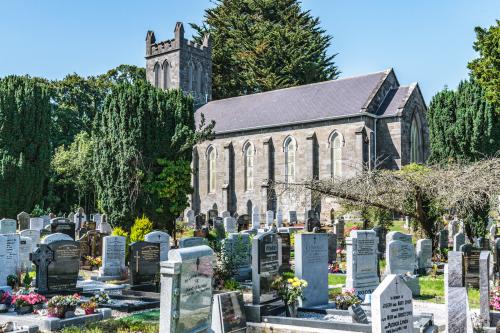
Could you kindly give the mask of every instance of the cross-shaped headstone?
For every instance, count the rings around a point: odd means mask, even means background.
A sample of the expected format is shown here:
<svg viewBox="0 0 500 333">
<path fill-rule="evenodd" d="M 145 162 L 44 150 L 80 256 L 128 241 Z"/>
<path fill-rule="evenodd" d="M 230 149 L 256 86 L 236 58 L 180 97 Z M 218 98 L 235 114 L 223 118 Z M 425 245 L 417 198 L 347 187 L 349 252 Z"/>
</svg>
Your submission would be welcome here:
<svg viewBox="0 0 500 333">
<path fill-rule="evenodd" d="M 43 293 L 48 291 L 48 267 L 50 263 L 54 260 L 54 254 L 52 250 L 45 244 L 40 244 L 38 248 L 35 252 L 30 254 L 30 260 L 35 264 L 37 268 L 36 273 L 36 282 L 39 293 Z"/>
</svg>

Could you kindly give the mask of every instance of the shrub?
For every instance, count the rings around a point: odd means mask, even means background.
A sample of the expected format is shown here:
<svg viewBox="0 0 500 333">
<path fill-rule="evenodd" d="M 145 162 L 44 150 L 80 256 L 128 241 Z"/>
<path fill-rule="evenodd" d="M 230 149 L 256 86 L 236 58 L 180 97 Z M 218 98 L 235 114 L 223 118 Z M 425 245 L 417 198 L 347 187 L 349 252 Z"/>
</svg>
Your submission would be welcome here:
<svg viewBox="0 0 500 333">
<path fill-rule="evenodd" d="M 145 235 L 153 231 L 153 224 L 151 220 L 144 215 L 140 218 L 136 218 L 134 224 L 131 229 L 130 238 L 130 242 L 144 241 Z"/>
</svg>

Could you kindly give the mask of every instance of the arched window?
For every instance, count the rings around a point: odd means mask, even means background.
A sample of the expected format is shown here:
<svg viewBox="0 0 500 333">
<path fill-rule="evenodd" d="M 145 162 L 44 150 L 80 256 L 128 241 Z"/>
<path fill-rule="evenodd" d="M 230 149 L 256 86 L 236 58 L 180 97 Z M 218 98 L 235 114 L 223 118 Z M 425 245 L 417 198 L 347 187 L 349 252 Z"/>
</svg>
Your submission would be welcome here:
<svg viewBox="0 0 500 333">
<path fill-rule="evenodd" d="M 215 193 L 216 185 L 216 152 L 214 147 L 210 147 L 208 151 L 208 192 L 211 193 Z"/>
<path fill-rule="evenodd" d="M 254 151 L 253 146 L 251 143 L 247 143 L 244 150 L 244 154 L 245 174 L 245 190 L 252 190 L 253 188 L 254 162 Z"/>
<path fill-rule="evenodd" d="M 289 184 L 295 182 L 295 169 L 296 163 L 295 165 L 296 159 L 296 144 L 295 140 L 291 137 L 290 137 L 286 139 L 284 147 L 285 157 L 285 183 Z"/>
<path fill-rule="evenodd" d="M 157 62 L 154 66 L 154 86 L 156 87 L 160 87 L 160 66 Z"/>
<path fill-rule="evenodd" d="M 342 147 L 343 141 L 341 135 L 335 132 L 330 139 L 331 159 L 331 177 L 334 179 L 339 178 L 341 175 L 342 163 L 341 158 L 342 160 Z"/>
<path fill-rule="evenodd" d="M 164 89 L 168 89 L 170 84 L 170 66 L 168 62 L 166 60 L 163 64 L 163 87 Z"/>
<path fill-rule="evenodd" d="M 197 93 L 201 94 L 202 92 L 202 87 L 201 89 L 202 83 L 202 73 L 203 71 L 202 66 L 199 62 L 197 65 L 196 72 L 196 84 L 195 88 Z"/>
<path fill-rule="evenodd" d="M 413 163 L 418 163 L 422 162 L 421 149 L 421 138 L 419 125 L 418 121 L 414 115 L 411 124 L 410 137 L 411 151 L 410 161 Z"/>
<path fill-rule="evenodd" d="M 188 66 L 188 91 L 190 91 L 190 93 L 193 89 L 194 69 L 194 66 L 192 62 L 190 62 Z"/>
</svg>

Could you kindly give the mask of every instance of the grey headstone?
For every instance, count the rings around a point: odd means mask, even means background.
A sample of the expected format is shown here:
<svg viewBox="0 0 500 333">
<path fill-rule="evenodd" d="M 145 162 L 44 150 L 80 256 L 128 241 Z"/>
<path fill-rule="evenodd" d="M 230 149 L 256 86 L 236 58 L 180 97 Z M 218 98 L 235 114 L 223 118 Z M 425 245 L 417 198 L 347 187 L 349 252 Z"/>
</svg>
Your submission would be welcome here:
<svg viewBox="0 0 500 333">
<path fill-rule="evenodd" d="M 273 232 L 266 232 L 268 233 L 257 234 L 252 240 L 252 296 L 253 304 L 260 304 L 277 299 L 276 291 L 271 288 L 271 283 L 279 274 L 279 269 L 280 263 L 279 252 L 278 235 Z"/>
<path fill-rule="evenodd" d="M 425 271 L 427 269 L 432 268 L 432 240 L 428 239 L 421 239 L 417 241 L 416 248 L 416 252 L 418 260 L 418 268 Z"/>
<path fill-rule="evenodd" d="M 42 218 L 38 217 L 33 217 L 35 218 L 30 218 L 30 229 L 40 230 L 44 229 L 44 221 Z"/>
<path fill-rule="evenodd" d="M 352 305 L 348 308 L 349 314 L 350 314 L 352 318 L 354 323 L 369 324 L 367 316 L 365 312 L 359 304 L 354 304 L 356 305 Z"/>
<path fill-rule="evenodd" d="M 231 215 L 232 214 L 228 211 L 223 211 L 221 214 L 221 216 L 223 219 L 227 217 L 230 217 Z"/>
<path fill-rule="evenodd" d="M 31 270 L 31 266 L 30 255 L 33 249 L 32 244 L 32 239 L 28 237 L 24 237 L 22 236 L 20 237 L 19 246 L 19 259 L 20 267 L 22 272 L 26 272 Z"/>
<path fill-rule="evenodd" d="M 193 227 L 195 226 L 195 214 L 194 210 L 188 210 L 186 214 L 186 221 L 188 226 Z"/>
<path fill-rule="evenodd" d="M 400 232 L 394 231 L 387 233 L 386 238 L 386 244 L 387 244 L 391 241 L 396 240 L 405 242 L 410 243 L 412 243 L 412 236 L 409 234 L 405 234 Z"/>
<path fill-rule="evenodd" d="M 295 211 L 289 211 L 289 223 L 292 224 L 292 225 L 297 223 L 297 212 Z"/>
<path fill-rule="evenodd" d="M 413 244 L 406 242 L 398 240 L 393 240 L 388 243 L 386 251 L 386 263 L 387 261 L 386 270 L 386 274 L 404 274 L 408 273 L 413 274 L 415 269 L 415 253 L 414 249 Z"/>
<path fill-rule="evenodd" d="M 168 233 L 160 231 L 154 231 L 145 235 L 145 241 L 155 243 L 159 243 L 160 245 L 160 261 L 163 261 L 168 260 L 168 253 L 170 250 L 170 236 Z"/>
<path fill-rule="evenodd" d="M 7 277 L 10 275 L 17 274 L 20 267 L 19 256 L 20 237 L 18 234 L 10 233 L 1 235 L 0 236 L 0 287 L 7 285 Z"/>
<path fill-rule="evenodd" d="M 346 259 L 347 274 L 346 283 L 346 288 L 354 288 L 358 294 L 362 297 L 366 294 L 371 294 L 379 284 L 378 267 L 378 254 L 377 256 L 378 240 L 376 233 L 372 230 L 355 230 L 350 232 L 350 236 L 346 241 L 347 254 Z"/>
<path fill-rule="evenodd" d="M 464 244 L 465 244 L 465 235 L 462 233 L 458 233 L 454 235 L 453 244 L 453 251 L 459 251 L 461 246 Z"/>
<path fill-rule="evenodd" d="M 21 237 L 27 237 L 31 238 L 32 242 L 31 241 L 32 247 L 32 251 L 33 253 L 36 249 L 38 244 L 40 244 L 40 232 L 39 230 L 31 229 L 26 229 L 28 230 L 23 230 L 19 233 Z"/>
<path fill-rule="evenodd" d="M 459 251 L 449 251 L 448 254 L 447 275 L 447 279 L 448 287 L 465 287 L 464 263 L 463 252 Z"/>
<path fill-rule="evenodd" d="M 413 333 L 413 316 L 412 293 L 400 277 L 391 273 L 386 277 L 372 294 L 371 313 L 372 311 L 372 333 L 385 333 L 389 332 L 408 333 Z"/>
<path fill-rule="evenodd" d="M 51 225 L 50 223 L 52 233 L 61 233 L 65 234 L 69 236 L 74 240 L 75 238 L 75 233 L 76 227 L 75 223 L 66 218 L 55 218 L 51 220 Z"/>
<path fill-rule="evenodd" d="M 103 234 L 107 235 L 111 235 L 112 231 L 112 228 L 110 224 L 106 221 L 102 221 L 99 226 L 97 230 Z"/>
<path fill-rule="evenodd" d="M 274 221 L 274 212 L 269 210 L 266 213 L 266 225 L 267 227 L 271 227 L 273 225 Z"/>
<path fill-rule="evenodd" d="M 444 249 L 448 248 L 449 240 L 449 234 L 448 230 L 444 229 L 439 232 L 439 247 L 440 249 Z"/>
<path fill-rule="evenodd" d="M 480 255 L 479 270 L 479 274 L 480 308 L 480 315 L 486 323 L 486 327 L 490 327 L 490 305 L 489 301 L 490 293 L 490 260 L 491 256 L 489 251 L 481 251 Z"/>
<path fill-rule="evenodd" d="M 200 237 L 186 237 L 188 238 L 183 238 L 179 240 L 179 248 L 184 248 L 197 246 L 204 245 L 208 245 L 208 241 L 204 238 Z"/>
<path fill-rule="evenodd" d="M 277 228 L 278 228 L 282 227 L 283 223 L 283 213 L 281 209 L 282 208 L 278 208 L 278 210 L 276 214 Z"/>
<path fill-rule="evenodd" d="M 337 241 L 337 236 L 336 234 L 332 232 L 329 232 L 327 233 L 328 237 L 328 259 L 330 263 L 336 261 Z"/>
<path fill-rule="evenodd" d="M 209 332 L 211 325 L 212 297 L 213 287 L 213 268 L 215 259 L 212 250 L 206 245 L 172 250 L 169 253 L 169 260 L 161 263 L 161 294 L 160 315 L 160 333 L 185 332 Z M 167 295 L 179 295 L 176 297 L 172 297 Z"/>
<path fill-rule="evenodd" d="M 49 244 L 56 241 L 67 240 L 73 240 L 71 237 L 65 234 L 61 233 L 55 233 L 53 234 L 48 235 L 42 240 L 42 244 Z"/>
<path fill-rule="evenodd" d="M 224 220 L 224 228 L 226 233 L 234 233 L 238 232 L 237 224 L 236 223 L 236 219 L 232 217 L 225 217 Z"/>
<path fill-rule="evenodd" d="M 123 272 L 126 268 L 125 264 L 126 248 L 126 238 L 122 236 L 107 236 L 103 238 L 102 265 L 100 272 L 100 276 L 108 276 L 121 277 Z"/>
<path fill-rule="evenodd" d="M 30 215 L 29 214 L 25 212 L 22 212 L 17 215 L 17 219 L 19 227 L 19 230 L 24 230 L 29 228 L 30 219 Z"/>
<path fill-rule="evenodd" d="M 296 276 L 308 282 L 308 286 L 304 290 L 304 296 L 299 302 L 300 306 L 305 307 L 324 305 L 328 303 L 328 237 L 327 233 L 315 234 L 302 233 L 295 236 L 295 272 Z"/>
<path fill-rule="evenodd" d="M 3 219 L 0 220 L 0 234 L 7 234 L 16 233 L 17 231 L 17 222 L 16 220 L 3 218 Z"/>
<path fill-rule="evenodd" d="M 254 206 L 252 209 L 252 229 L 256 230 L 260 228 L 260 214 L 259 210 L 257 206 Z"/>
</svg>

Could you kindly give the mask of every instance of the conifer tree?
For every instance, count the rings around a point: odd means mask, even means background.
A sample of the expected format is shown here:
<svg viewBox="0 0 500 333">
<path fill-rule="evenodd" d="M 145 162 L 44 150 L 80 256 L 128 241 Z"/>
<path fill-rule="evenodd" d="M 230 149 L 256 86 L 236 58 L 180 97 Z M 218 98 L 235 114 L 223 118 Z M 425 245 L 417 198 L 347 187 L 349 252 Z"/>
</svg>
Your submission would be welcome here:
<svg viewBox="0 0 500 333">
<path fill-rule="evenodd" d="M 203 26 L 192 25 L 198 33 L 196 39 L 201 40 L 205 33 L 209 32 L 212 40 L 213 82 L 213 98 L 218 99 L 322 81 L 336 78 L 339 73 L 333 61 L 335 55 L 327 55 L 332 38 L 320 26 L 319 19 L 312 16 L 309 11 L 302 10 L 298 0 L 216 0 L 214 8 L 207 9 Z"/>
</svg>

